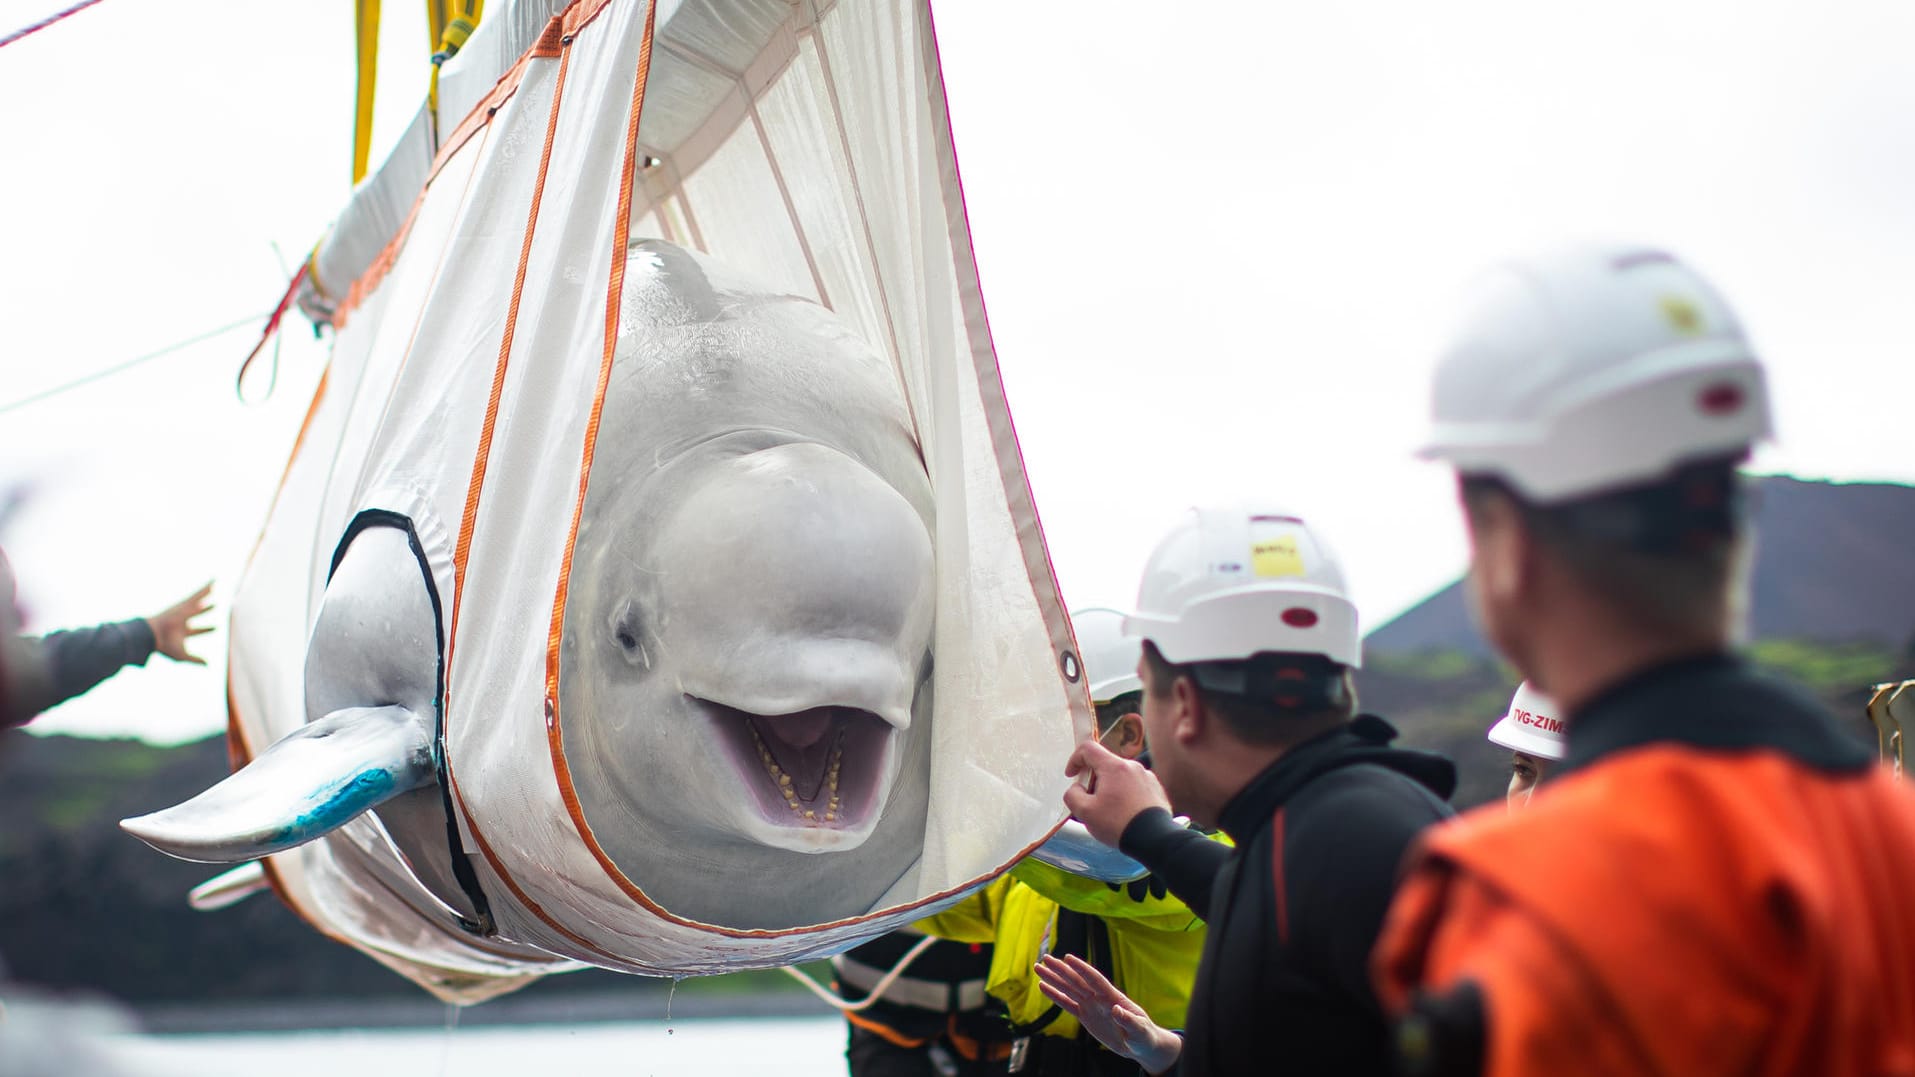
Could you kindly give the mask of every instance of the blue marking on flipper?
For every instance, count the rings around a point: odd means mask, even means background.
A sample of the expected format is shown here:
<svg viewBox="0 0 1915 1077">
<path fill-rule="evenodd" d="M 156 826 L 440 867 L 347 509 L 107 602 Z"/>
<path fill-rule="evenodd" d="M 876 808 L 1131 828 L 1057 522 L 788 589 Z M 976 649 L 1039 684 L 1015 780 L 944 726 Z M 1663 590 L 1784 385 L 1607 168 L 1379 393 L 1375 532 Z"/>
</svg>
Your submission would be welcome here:
<svg viewBox="0 0 1915 1077">
<path fill-rule="evenodd" d="M 276 844 L 285 842 L 302 843 L 337 828 L 388 798 L 394 793 L 396 783 L 392 772 L 382 768 L 374 768 L 362 772 L 356 776 L 317 795 L 314 799 L 324 798 L 319 804 L 301 813 L 292 824 L 274 833 L 271 840 Z"/>
</svg>

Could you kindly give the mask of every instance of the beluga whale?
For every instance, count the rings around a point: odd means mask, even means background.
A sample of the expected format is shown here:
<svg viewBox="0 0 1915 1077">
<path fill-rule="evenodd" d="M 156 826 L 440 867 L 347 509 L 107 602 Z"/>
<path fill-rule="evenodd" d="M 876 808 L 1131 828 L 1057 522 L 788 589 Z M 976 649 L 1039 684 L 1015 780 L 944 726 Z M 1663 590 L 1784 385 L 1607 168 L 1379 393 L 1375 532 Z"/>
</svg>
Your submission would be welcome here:
<svg viewBox="0 0 1915 1077">
<path fill-rule="evenodd" d="M 547 974 L 587 966 L 673 977 L 782 966 L 836 952 L 959 900 L 1041 844 L 1062 823 L 1063 761 L 1092 723 L 1068 616 L 1058 594 L 983 311 L 926 5 L 919 0 L 627 3 L 575 0 L 550 17 L 489 16 L 447 68 L 437 119 L 361 186 L 308 260 L 296 302 L 332 333 L 331 353 L 232 601 L 226 703 L 232 774 L 184 802 L 124 821 L 125 829 L 170 855 L 229 865 L 190 897 L 209 910 L 269 889 L 303 920 L 451 1002 L 478 1002 Z"/>
<path fill-rule="evenodd" d="M 893 366 L 819 303 L 767 290 L 712 260 L 659 240 L 640 241 L 629 251 L 618 342 L 576 541 L 559 648 L 557 719 L 580 812 L 607 856 L 651 899 L 680 917 L 732 928 L 780 928 L 862 914 L 914 866 L 923 837 L 928 786 L 935 593 L 934 497 Z M 375 515 L 341 542 L 307 650 L 307 723 L 223 782 L 177 807 L 124 821 L 126 830 L 173 856 L 224 863 L 255 859 L 308 842 L 396 799 L 413 794 L 412 816 L 439 811 L 434 695 L 443 654 L 433 596 L 421 581 L 414 536 Z M 388 829 L 445 833 L 443 819 Z M 441 891 L 459 892 L 446 867 L 434 873 Z"/>
<path fill-rule="evenodd" d="M 566 745 L 583 748 L 571 770 L 586 819 L 612 858 L 666 908 L 727 926 L 784 927 L 806 915 L 836 918 L 866 910 L 913 862 L 924 831 L 931 715 L 931 635 L 936 612 L 933 497 L 892 366 L 816 302 L 767 292 L 714 262 L 658 240 L 636 245 L 628 266 L 620 350 L 633 358 L 613 367 L 598 452 L 626 462 L 587 493 L 562 644 L 559 713 Z M 685 842 L 703 855 L 683 870 L 646 869 L 654 849 Z M 780 880 L 785 896 L 745 895 L 733 873 Z"/>
</svg>

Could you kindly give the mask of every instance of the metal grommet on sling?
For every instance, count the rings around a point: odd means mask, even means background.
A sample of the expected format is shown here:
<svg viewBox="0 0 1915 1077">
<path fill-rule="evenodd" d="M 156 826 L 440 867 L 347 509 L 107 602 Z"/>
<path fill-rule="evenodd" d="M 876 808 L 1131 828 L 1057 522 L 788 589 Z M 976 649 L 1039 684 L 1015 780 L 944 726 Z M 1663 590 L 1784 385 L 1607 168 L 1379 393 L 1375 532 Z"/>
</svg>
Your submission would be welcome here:
<svg viewBox="0 0 1915 1077">
<path fill-rule="evenodd" d="M 1077 657 L 1072 651 L 1066 650 L 1061 652 L 1060 659 L 1060 669 L 1067 681 L 1074 684 L 1080 680 L 1081 674 L 1081 666 Z"/>
</svg>

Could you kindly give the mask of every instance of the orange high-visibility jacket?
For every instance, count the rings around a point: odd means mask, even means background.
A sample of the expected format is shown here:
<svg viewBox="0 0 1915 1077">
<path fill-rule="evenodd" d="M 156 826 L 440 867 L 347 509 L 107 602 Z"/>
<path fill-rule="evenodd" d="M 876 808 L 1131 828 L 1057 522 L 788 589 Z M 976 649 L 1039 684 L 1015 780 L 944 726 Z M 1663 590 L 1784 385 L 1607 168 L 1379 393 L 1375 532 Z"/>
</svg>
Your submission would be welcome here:
<svg viewBox="0 0 1915 1077">
<path fill-rule="evenodd" d="M 1409 1073 L 1479 1071 L 1486 1074 L 1716 1074 L 1915 1075 L 1915 797 L 1804 697 L 1721 657 L 1673 664 L 1635 678 L 1570 717 L 1567 770 L 1542 788 L 1526 811 L 1484 808 L 1432 833 L 1397 896 L 1373 957 L 1381 1000 L 1399 1018 L 1398 1041 Z"/>
</svg>

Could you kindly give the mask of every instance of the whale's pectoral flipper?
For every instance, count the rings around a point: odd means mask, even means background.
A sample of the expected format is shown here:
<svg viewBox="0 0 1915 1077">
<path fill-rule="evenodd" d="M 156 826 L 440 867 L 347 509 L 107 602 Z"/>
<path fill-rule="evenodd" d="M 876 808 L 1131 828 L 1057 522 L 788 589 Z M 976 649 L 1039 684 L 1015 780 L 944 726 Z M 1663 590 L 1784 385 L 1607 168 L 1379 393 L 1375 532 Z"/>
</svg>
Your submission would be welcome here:
<svg viewBox="0 0 1915 1077">
<path fill-rule="evenodd" d="M 192 799 L 174 807 L 122 821 L 123 829 L 163 852 L 189 861 L 239 862 L 290 849 L 327 834 L 393 796 L 435 781 L 433 719 L 406 708 L 395 706 L 339 709 L 281 739 L 243 768 Z"/>
<path fill-rule="evenodd" d="M 1096 840 L 1082 824 L 1073 819 L 1067 821 L 1046 841 L 1030 853 L 1033 859 L 1070 873 L 1114 884 L 1128 883 L 1147 876 L 1150 871 L 1136 861 Z"/>
<path fill-rule="evenodd" d="M 260 861 L 249 861 L 222 873 L 193 888 L 188 895 L 189 906 L 198 911 L 209 912 L 227 908 L 253 895 L 270 889 L 271 885 Z"/>
</svg>

